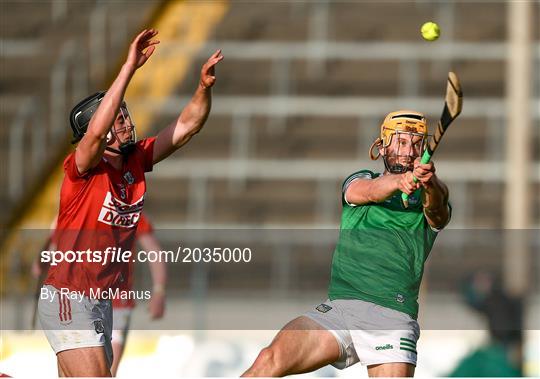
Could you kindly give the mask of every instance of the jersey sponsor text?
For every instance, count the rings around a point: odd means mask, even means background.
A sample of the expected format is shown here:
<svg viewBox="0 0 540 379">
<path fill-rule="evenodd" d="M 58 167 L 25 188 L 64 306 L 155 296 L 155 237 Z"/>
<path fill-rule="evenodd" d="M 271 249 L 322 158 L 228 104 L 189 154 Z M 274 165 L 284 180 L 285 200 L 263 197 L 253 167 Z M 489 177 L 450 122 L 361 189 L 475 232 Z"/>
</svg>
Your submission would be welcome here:
<svg viewBox="0 0 540 379">
<path fill-rule="evenodd" d="M 127 204 L 113 197 L 110 191 L 108 191 L 102 206 L 98 219 L 101 222 L 113 226 L 128 228 L 134 227 L 138 222 L 144 203 L 144 195 L 132 204 Z"/>
</svg>

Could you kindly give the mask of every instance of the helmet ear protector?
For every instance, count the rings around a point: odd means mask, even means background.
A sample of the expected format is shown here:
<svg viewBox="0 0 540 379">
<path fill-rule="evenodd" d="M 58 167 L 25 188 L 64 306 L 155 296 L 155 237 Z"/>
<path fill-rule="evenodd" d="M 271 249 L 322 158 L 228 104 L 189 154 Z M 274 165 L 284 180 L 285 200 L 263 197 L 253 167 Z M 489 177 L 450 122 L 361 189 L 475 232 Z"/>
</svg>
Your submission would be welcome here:
<svg viewBox="0 0 540 379">
<path fill-rule="evenodd" d="M 99 91 L 89 96 L 81 101 L 74 107 L 70 113 L 70 123 L 73 134 L 72 144 L 79 142 L 83 137 L 86 132 L 91 119 L 105 95 L 107 91 Z M 129 139 L 125 141 L 120 141 L 113 126 L 107 135 L 107 144 L 111 143 L 115 137 L 119 142 L 119 150 L 109 147 L 105 148 L 108 150 L 120 154 L 125 155 L 132 151 L 136 142 L 136 134 L 135 127 L 132 121 L 129 111 L 125 102 L 122 102 L 119 111 L 125 122 L 131 126 L 131 135 Z"/>
<path fill-rule="evenodd" d="M 424 143 L 428 135 L 428 126 L 425 116 L 421 113 L 408 110 L 399 110 L 388 114 L 385 118 L 380 129 L 380 135 L 372 144 L 369 151 L 370 158 L 375 161 L 381 155 L 380 150 L 384 150 L 383 159 L 387 170 L 392 173 L 402 173 L 408 169 L 400 164 L 390 164 L 385 149 L 392 143 L 392 138 L 396 135 L 404 135 L 417 136 L 421 137 L 421 152 L 424 148 Z M 395 154 L 399 155 L 399 151 Z"/>
<path fill-rule="evenodd" d="M 70 123 L 73 134 L 72 144 L 79 142 L 86 132 L 91 118 L 96 111 L 101 101 L 105 95 L 106 91 L 100 91 L 89 96 L 78 103 L 70 112 Z"/>
</svg>

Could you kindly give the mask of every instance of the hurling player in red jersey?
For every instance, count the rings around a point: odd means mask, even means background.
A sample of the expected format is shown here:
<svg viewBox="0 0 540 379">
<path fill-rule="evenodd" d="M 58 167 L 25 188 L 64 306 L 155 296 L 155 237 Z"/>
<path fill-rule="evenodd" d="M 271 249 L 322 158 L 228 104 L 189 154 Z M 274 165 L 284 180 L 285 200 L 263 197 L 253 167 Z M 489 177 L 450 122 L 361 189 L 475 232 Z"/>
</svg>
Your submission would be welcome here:
<svg viewBox="0 0 540 379">
<path fill-rule="evenodd" d="M 145 173 L 151 171 L 154 165 L 167 157 L 191 139 L 204 125 L 211 108 L 211 88 L 215 82 L 214 66 L 223 59 L 220 49 L 216 51 L 202 67 L 198 86 L 192 98 L 176 120 L 154 137 L 136 141 L 135 128 L 123 98 L 128 85 L 136 70 L 145 64 L 156 48 L 156 30 L 151 29 L 140 32 L 130 45 L 128 56 L 117 77 L 107 91 L 97 93 L 81 101 L 71 112 L 70 120 L 77 148 L 64 161 L 64 178 L 61 190 L 58 223 L 53 239 L 58 251 L 63 252 L 65 259 L 51 267 L 41 290 L 38 306 L 39 319 L 51 346 L 57 355 L 59 376 L 111 376 L 112 352 L 111 342 L 112 320 L 111 295 L 130 275 L 129 255 L 118 254 L 132 249 L 136 231 L 146 192 Z"/>
</svg>

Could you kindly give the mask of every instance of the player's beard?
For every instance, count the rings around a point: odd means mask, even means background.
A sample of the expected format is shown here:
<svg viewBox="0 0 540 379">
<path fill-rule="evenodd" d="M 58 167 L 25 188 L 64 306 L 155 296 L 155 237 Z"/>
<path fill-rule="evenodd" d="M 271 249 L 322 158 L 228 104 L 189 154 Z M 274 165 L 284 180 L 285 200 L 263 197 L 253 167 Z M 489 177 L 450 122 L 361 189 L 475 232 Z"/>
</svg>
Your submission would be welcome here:
<svg viewBox="0 0 540 379">
<path fill-rule="evenodd" d="M 387 171 L 394 174 L 398 174 L 414 170 L 414 162 L 417 156 L 410 154 L 403 154 L 403 152 L 397 151 L 387 151 L 390 149 L 385 149 L 387 150 L 383 156 L 384 161 L 385 165 Z"/>
</svg>

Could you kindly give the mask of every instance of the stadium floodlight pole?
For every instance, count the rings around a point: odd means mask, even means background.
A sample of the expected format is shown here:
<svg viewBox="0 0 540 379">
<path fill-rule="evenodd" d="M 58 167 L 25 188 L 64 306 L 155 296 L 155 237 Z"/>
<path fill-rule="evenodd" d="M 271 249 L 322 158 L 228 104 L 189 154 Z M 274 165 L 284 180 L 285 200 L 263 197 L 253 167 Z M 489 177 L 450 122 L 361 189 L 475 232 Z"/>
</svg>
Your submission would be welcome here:
<svg viewBox="0 0 540 379">
<path fill-rule="evenodd" d="M 429 141 L 423 154 L 420 162 L 423 164 L 429 163 L 443 136 L 449 126 L 457 117 L 461 113 L 463 101 L 463 95 L 460 82 L 458 76 L 453 72 L 449 72 L 448 75 L 444 108 L 436 129 L 432 137 Z M 409 195 L 405 193 L 402 193 L 402 198 L 403 206 L 407 209 L 409 202 L 408 204 Z M 419 182 L 415 176 L 414 179 L 415 183 Z"/>
</svg>

